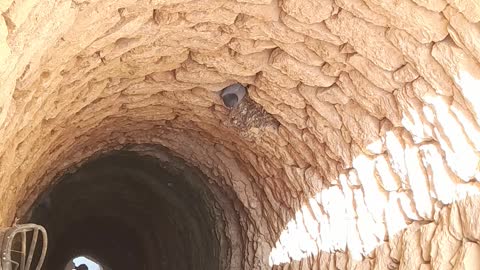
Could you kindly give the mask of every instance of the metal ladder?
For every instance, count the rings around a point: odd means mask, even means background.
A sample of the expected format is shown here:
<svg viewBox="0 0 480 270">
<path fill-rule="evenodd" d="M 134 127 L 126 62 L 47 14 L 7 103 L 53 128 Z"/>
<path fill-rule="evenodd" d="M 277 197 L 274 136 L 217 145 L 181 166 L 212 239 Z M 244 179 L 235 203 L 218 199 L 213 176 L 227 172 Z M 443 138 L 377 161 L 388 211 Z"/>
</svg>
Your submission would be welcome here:
<svg viewBox="0 0 480 270">
<path fill-rule="evenodd" d="M 34 224 L 21 224 L 10 228 L 0 229 L 1 258 L 0 261 L 0 270 L 41 270 L 46 255 L 48 243 L 47 232 L 42 226 Z M 41 240 L 38 242 L 40 234 Z M 27 250 L 27 245 L 29 246 Z"/>
</svg>

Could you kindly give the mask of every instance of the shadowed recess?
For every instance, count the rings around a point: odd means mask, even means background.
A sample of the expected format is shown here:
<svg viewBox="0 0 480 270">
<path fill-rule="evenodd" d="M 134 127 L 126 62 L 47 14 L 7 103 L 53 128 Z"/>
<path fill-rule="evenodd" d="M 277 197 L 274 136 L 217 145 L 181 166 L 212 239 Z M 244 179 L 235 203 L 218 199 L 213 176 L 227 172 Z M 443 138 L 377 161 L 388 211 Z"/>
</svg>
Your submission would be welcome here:
<svg viewBox="0 0 480 270">
<path fill-rule="evenodd" d="M 83 254 L 90 254 L 112 269 L 219 269 L 226 266 L 230 247 L 223 230 L 224 224 L 223 209 L 216 207 L 215 197 L 206 185 L 206 178 L 194 170 L 175 163 L 182 160 L 170 159 L 164 155 L 163 160 L 129 151 L 114 151 L 96 158 L 86 163 L 73 173 L 64 175 L 54 187 L 40 199 L 32 213 L 31 221 L 41 224 L 47 228 L 51 241 L 45 269 L 63 269 L 67 261 L 73 257 Z"/>
</svg>

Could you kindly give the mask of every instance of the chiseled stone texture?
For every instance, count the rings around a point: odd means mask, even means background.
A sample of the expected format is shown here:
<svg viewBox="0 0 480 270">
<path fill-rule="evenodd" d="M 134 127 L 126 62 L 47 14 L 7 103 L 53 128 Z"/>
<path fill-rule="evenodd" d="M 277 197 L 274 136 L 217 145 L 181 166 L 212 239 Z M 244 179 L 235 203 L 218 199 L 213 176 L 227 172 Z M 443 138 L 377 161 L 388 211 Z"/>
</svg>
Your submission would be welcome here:
<svg viewBox="0 0 480 270">
<path fill-rule="evenodd" d="M 131 144 L 147 143 L 164 145 L 209 176 L 214 184 L 234 193 L 237 210 L 245 215 L 236 243 L 243 243 L 243 261 L 234 264 L 251 269 L 479 269 L 480 247 L 480 173 L 480 1 L 474 0 L 127 0 L 112 1 L 53 0 L 1 0 L 0 5 L 0 161 L 0 226 L 7 226 L 24 213 L 38 194 L 69 168 L 75 167 L 96 154 Z M 223 106 L 218 91 L 237 81 L 248 86 L 249 97 L 237 109 L 229 110 Z"/>
</svg>

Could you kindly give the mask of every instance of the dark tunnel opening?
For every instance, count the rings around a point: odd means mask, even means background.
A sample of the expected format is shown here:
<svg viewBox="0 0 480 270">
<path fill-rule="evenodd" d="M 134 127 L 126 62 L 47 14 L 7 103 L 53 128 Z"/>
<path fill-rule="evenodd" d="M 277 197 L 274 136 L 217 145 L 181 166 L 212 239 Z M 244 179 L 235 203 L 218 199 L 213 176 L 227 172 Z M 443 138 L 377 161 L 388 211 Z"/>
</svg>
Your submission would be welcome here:
<svg viewBox="0 0 480 270">
<path fill-rule="evenodd" d="M 124 149 L 107 153 L 86 162 L 74 171 L 61 176 L 53 187 L 36 201 L 30 214 L 29 222 L 40 224 L 47 229 L 49 236 L 48 254 L 43 269 L 56 270 L 63 270 L 68 262 L 79 255 L 88 255 L 101 261 L 105 268 L 118 270 L 127 269 L 228 269 L 231 258 L 231 245 L 227 232 L 224 204 L 219 207 L 218 196 L 225 196 L 213 190 L 207 178 L 197 169 L 187 166 L 183 161 L 169 154 L 164 150 L 155 152 L 157 156 Z"/>
</svg>

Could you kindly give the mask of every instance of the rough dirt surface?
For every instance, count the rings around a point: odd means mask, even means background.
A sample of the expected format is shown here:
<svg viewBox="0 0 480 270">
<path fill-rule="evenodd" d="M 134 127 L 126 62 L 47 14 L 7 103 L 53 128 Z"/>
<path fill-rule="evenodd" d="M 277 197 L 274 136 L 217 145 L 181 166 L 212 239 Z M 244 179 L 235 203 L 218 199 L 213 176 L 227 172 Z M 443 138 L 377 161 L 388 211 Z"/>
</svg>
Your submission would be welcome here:
<svg viewBox="0 0 480 270">
<path fill-rule="evenodd" d="M 130 144 L 161 144 L 191 165 L 197 167 L 217 185 L 233 190 L 239 215 L 238 224 L 226 224 L 241 228 L 241 234 L 233 235 L 242 245 L 242 262 L 231 262 L 233 269 L 413 269 L 474 269 L 480 265 L 480 200 L 479 196 L 480 119 L 480 2 L 476 0 L 148 0 L 46 0 L 0 0 L 0 225 L 7 226 L 18 216 L 23 215 L 37 196 L 68 169 L 79 165 L 93 156 Z M 217 92 L 236 81 L 249 86 L 247 103 L 235 112 L 224 107 Z"/>
</svg>

